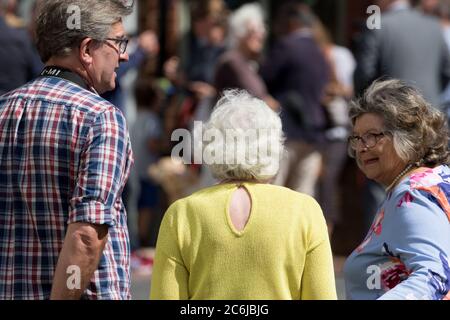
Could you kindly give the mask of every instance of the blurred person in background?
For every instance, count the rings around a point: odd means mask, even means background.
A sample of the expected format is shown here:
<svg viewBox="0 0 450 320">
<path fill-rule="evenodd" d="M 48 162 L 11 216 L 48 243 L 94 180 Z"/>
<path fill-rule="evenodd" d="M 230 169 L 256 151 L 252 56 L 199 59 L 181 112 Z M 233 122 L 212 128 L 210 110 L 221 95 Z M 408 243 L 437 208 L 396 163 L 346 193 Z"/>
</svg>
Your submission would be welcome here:
<svg viewBox="0 0 450 320">
<path fill-rule="evenodd" d="M 32 40 L 25 29 L 11 26 L 7 24 L 7 9 L 10 8 L 11 0 L 0 0 L 0 95 L 19 87 L 32 79 L 38 75 L 42 69 L 43 64 L 41 63 L 37 54 L 33 46 Z"/>
<path fill-rule="evenodd" d="M 130 139 L 133 146 L 135 162 L 135 169 L 131 173 L 129 185 L 133 196 L 130 200 L 138 210 L 129 211 L 128 217 L 130 233 L 131 251 L 131 269 L 133 273 L 142 275 L 151 273 L 153 254 L 153 249 L 156 245 L 156 239 L 162 213 L 164 209 L 164 196 L 160 184 L 151 177 L 149 173 L 150 166 L 155 164 L 160 160 L 163 135 L 162 121 L 160 117 L 160 110 L 164 97 L 163 90 L 157 86 L 155 79 L 139 78 L 136 83 L 134 91 L 137 107 L 136 119 L 130 129 Z"/>
<path fill-rule="evenodd" d="M 27 26 L 26 25 L 22 18 L 20 18 L 17 14 L 17 0 L 0 0 L 0 11 L 4 11 L 4 17 L 6 24 L 12 28 L 24 28 Z"/>
<path fill-rule="evenodd" d="M 213 85 L 215 69 L 219 57 L 225 50 L 225 44 L 227 11 L 224 3 L 221 1 L 201 1 L 194 3 L 191 9 L 191 31 L 188 35 L 189 39 L 189 45 L 187 55 L 182 59 L 176 56 L 169 58 L 164 64 L 164 73 L 166 78 L 170 80 L 174 88 L 175 92 L 182 100 L 180 110 L 178 127 L 190 128 L 194 120 L 205 120 L 209 117 L 212 106 L 217 93 Z"/>
<path fill-rule="evenodd" d="M 269 94 L 266 86 L 258 71 L 259 67 L 259 59 L 264 47 L 264 42 L 266 38 L 266 30 L 264 22 L 264 14 L 261 6 L 255 2 L 251 4 L 245 4 L 231 14 L 229 20 L 228 40 L 229 48 L 219 59 L 217 64 L 214 84 L 217 91 L 221 92 L 225 89 L 234 88 L 245 89 L 251 94 L 265 101 L 272 109 L 277 110 L 279 106 L 278 102 Z"/>
<path fill-rule="evenodd" d="M 261 100 L 250 95 L 245 90 L 224 91 L 203 131 L 213 134 L 217 138 L 203 143 L 203 153 L 223 155 L 208 164 L 220 183 L 197 192 L 172 204 L 164 215 L 157 243 L 154 268 L 152 277 L 150 298 L 155 300 L 178 299 L 248 299 L 336 299 L 336 291 L 331 250 L 325 221 L 320 206 L 312 197 L 289 189 L 267 183 L 277 172 L 283 149 L 283 136 L 281 120 L 275 112 Z M 254 139 L 225 140 L 229 133 L 249 132 L 256 132 Z M 235 150 L 246 157 L 236 158 Z"/>
<path fill-rule="evenodd" d="M 140 189 L 138 200 L 139 220 L 139 236 L 140 246 L 150 246 L 154 247 L 156 244 L 156 232 L 152 232 L 152 226 L 156 222 L 158 211 L 160 207 L 161 190 L 155 181 L 153 181 L 149 175 L 149 167 L 160 159 L 160 148 L 162 136 L 162 125 L 159 113 L 163 98 L 163 92 L 152 79 L 141 79 L 136 82 L 135 94 L 137 105 L 137 116 L 132 129 L 130 130 L 131 140 L 135 150 L 135 172 L 139 175 Z"/>
<path fill-rule="evenodd" d="M 172 89 L 167 97 L 173 101 L 173 96 L 178 101 L 174 106 L 176 110 L 175 123 L 170 125 L 173 129 L 184 128 L 192 131 L 194 121 L 205 121 L 209 118 L 212 108 L 217 97 L 217 92 L 214 86 L 214 78 L 216 66 L 219 58 L 225 51 L 225 39 L 227 32 L 227 25 L 228 11 L 223 0 L 207 0 L 194 2 L 191 8 L 191 30 L 188 35 L 189 44 L 187 52 L 183 57 L 173 57 L 164 63 L 164 73 L 166 77 L 172 84 Z M 192 178 L 196 176 L 199 180 L 185 191 L 189 193 L 195 190 L 214 183 L 214 179 L 206 168 L 198 164 L 192 164 L 187 169 L 187 176 Z M 183 188 L 184 180 L 176 187 L 177 191 L 171 190 L 174 195 L 179 193 Z"/>
<path fill-rule="evenodd" d="M 322 51 L 314 38 L 313 27 L 316 17 L 306 5 L 295 2 L 287 2 L 281 6 L 277 14 L 275 22 L 277 37 L 275 42 L 264 59 L 261 69 L 261 74 L 274 98 L 280 102 L 283 129 L 286 134 L 286 154 L 281 163 L 279 172 L 273 183 L 314 196 L 321 168 L 322 160 L 320 146 L 325 140 L 326 118 L 321 103 L 322 98 L 329 80 L 329 68 Z"/>
<path fill-rule="evenodd" d="M 450 192 L 450 178 L 448 140 L 448 128 L 443 114 L 426 101 L 417 89 L 399 80 L 376 81 L 367 90 L 361 98 L 351 105 L 350 116 L 353 127 L 349 142 L 349 153 L 355 157 L 358 165 L 367 178 L 375 180 L 385 188 L 386 197 L 379 208 L 372 225 L 364 240 L 347 259 L 344 269 L 346 290 L 348 299 L 416 300 L 429 299 L 435 300 L 450 299 Z"/>
<path fill-rule="evenodd" d="M 440 20 L 444 36 L 445 41 L 450 52 L 450 0 L 440 0 L 437 8 L 436 13 Z M 441 96 L 441 104 L 446 115 L 449 120 L 450 118 L 450 85 L 449 83 Z"/>
<path fill-rule="evenodd" d="M 322 102 L 327 115 L 327 128 L 325 132 L 325 141 L 322 147 L 323 163 L 321 176 L 319 182 L 319 201 L 326 217 L 330 238 L 333 232 L 335 225 L 341 220 L 340 193 L 340 177 L 348 157 L 347 152 L 347 139 L 349 134 L 350 124 L 350 120 L 348 116 L 348 104 L 354 93 L 353 88 L 353 74 L 356 67 L 356 62 L 351 52 L 347 48 L 337 45 L 333 42 L 329 33 L 319 19 L 317 19 L 313 29 L 317 40 L 322 49 L 330 70 L 330 80 L 325 89 L 324 96 Z"/>
<path fill-rule="evenodd" d="M 355 85 L 359 95 L 374 80 L 383 76 L 401 79 L 410 83 L 419 88 L 430 103 L 438 108 L 440 101 L 439 96 L 450 78 L 450 54 L 444 39 L 439 22 L 436 18 L 424 15 L 411 7 L 408 0 L 380 0 L 376 1 L 382 10 L 381 29 L 366 30 L 357 51 L 357 68 L 355 72 Z"/>
</svg>

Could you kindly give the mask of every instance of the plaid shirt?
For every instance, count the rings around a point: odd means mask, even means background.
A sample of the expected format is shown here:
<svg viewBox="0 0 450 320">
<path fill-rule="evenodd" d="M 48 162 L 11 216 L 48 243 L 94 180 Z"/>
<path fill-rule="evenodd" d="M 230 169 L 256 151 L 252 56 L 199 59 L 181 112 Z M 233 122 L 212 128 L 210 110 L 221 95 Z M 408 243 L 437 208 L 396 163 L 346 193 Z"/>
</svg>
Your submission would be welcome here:
<svg viewBox="0 0 450 320">
<path fill-rule="evenodd" d="M 125 120 L 120 111 L 97 95 L 66 80 L 54 77 L 41 77 L 18 89 L 0 97 L 0 299 L 49 299 L 54 273 L 67 228 L 67 224 L 80 222 L 109 225 L 108 241 L 105 247 L 99 264 L 83 296 L 88 299 L 130 299 L 129 242 L 125 210 L 121 198 L 121 193 L 128 177 L 132 161 L 132 153 Z"/>
</svg>

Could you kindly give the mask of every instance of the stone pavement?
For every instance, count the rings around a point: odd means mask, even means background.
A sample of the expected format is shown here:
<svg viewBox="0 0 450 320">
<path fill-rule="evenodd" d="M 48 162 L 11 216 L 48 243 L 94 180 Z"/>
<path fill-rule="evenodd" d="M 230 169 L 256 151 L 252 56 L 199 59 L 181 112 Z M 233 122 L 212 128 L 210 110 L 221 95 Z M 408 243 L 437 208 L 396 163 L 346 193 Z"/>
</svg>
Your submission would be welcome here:
<svg viewBox="0 0 450 320">
<path fill-rule="evenodd" d="M 133 300 L 147 300 L 149 297 L 150 286 L 151 280 L 151 276 L 142 274 L 132 274 L 132 282 L 131 291 Z M 342 272 L 342 267 L 346 257 L 340 256 L 336 256 L 334 259 L 334 265 L 336 277 L 336 283 L 338 298 L 340 300 L 345 300 L 345 293 L 344 282 Z"/>
</svg>

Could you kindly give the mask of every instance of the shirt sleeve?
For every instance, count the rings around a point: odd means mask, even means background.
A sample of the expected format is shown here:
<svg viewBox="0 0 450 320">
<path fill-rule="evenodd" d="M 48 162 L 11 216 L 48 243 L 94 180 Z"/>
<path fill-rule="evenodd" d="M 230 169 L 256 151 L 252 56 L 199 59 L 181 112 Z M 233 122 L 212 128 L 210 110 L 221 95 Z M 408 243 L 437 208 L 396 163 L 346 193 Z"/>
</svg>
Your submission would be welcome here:
<svg viewBox="0 0 450 320">
<path fill-rule="evenodd" d="M 310 246 L 307 254 L 302 278 L 301 295 L 302 300 L 337 300 L 334 272 L 333 261 L 326 223 L 320 206 L 313 200 L 311 208 L 314 212 L 314 218 L 311 224 L 311 235 Z"/>
<path fill-rule="evenodd" d="M 156 249 L 152 276 L 150 296 L 150 300 L 185 300 L 189 299 L 188 285 L 189 279 L 189 273 L 183 261 L 175 232 L 176 228 L 174 222 L 174 217 L 173 213 L 176 211 L 175 204 L 169 208 L 165 214 L 159 231 Z"/>
<path fill-rule="evenodd" d="M 394 228 L 390 230 L 391 242 L 385 244 L 385 251 L 389 255 L 400 260 L 406 270 L 408 277 L 378 299 L 385 300 L 408 299 L 429 299 L 440 300 L 447 294 L 450 287 L 449 279 L 450 275 L 450 269 L 448 265 L 448 259 L 450 251 L 450 223 L 442 210 L 428 193 L 422 191 L 414 190 L 403 195 L 397 202 L 396 207 L 391 216 L 394 220 L 389 224 Z"/>
<path fill-rule="evenodd" d="M 117 109 L 112 108 L 97 117 L 90 129 L 81 156 L 77 182 L 70 203 L 70 210 L 68 223 L 85 222 L 96 224 L 106 224 L 113 227 L 116 223 L 122 207 L 121 198 L 121 193 L 128 177 L 133 160 L 130 142 L 125 119 Z"/>
</svg>

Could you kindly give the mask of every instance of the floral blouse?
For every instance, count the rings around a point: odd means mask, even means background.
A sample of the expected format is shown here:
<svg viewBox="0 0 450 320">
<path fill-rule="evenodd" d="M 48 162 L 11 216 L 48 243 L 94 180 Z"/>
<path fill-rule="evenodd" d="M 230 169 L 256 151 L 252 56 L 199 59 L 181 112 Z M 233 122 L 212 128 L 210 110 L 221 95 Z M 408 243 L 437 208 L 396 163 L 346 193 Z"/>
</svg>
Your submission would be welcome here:
<svg viewBox="0 0 450 320">
<path fill-rule="evenodd" d="M 415 299 L 450 300 L 450 267 L 449 263 L 450 253 L 450 170 L 448 166 L 442 165 L 434 168 L 419 168 L 402 181 L 389 193 L 379 209 L 372 225 L 364 241 L 354 250 L 345 263 L 344 270 L 347 299 L 362 299 L 366 300 L 381 299 Z"/>
</svg>

